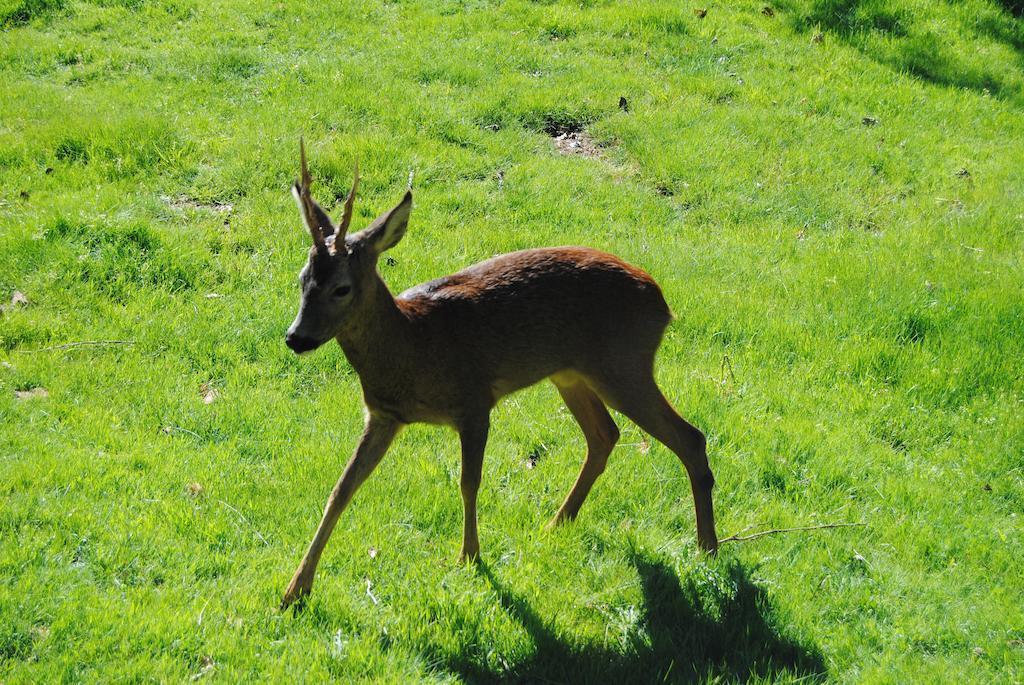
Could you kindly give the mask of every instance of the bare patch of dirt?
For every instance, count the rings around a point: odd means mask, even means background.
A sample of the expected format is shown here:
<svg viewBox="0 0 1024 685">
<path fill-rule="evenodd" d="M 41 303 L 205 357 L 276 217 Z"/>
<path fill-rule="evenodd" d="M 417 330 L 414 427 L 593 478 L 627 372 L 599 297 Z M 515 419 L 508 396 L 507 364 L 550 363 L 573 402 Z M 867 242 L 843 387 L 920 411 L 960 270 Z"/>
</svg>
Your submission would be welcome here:
<svg viewBox="0 0 1024 685">
<path fill-rule="evenodd" d="M 218 390 L 210 383 L 203 383 L 200 388 L 200 392 L 202 396 L 203 403 L 208 405 L 213 403 L 219 396 Z"/>
<path fill-rule="evenodd" d="M 25 400 L 39 398 L 45 398 L 49 396 L 48 391 L 42 387 L 35 387 L 27 390 L 19 390 L 15 391 L 15 397 L 20 400 Z"/>
<path fill-rule="evenodd" d="M 215 202 L 207 203 L 201 202 L 193 198 L 183 195 L 178 197 L 162 196 L 161 198 L 165 203 L 173 209 L 181 211 L 188 210 L 211 211 L 226 214 L 232 212 L 233 208 L 232 204 Z"/>
<path fill-rule="evenodd" d="M 2 315 L 6 312 L 25 307 L 29 305 L 29 300 L 21 291 L 14 291 L 9 304 L 0 304 L 0 315 Z"/>
<path fill-rule="evenodd" d="M 602 150 L 595 140 L 584 130 L 567 130 L 552 134 L 554 144 L 560 153 L 568 155 L 580 155 L 591 158 L 601 157 Z"/>
</svg>

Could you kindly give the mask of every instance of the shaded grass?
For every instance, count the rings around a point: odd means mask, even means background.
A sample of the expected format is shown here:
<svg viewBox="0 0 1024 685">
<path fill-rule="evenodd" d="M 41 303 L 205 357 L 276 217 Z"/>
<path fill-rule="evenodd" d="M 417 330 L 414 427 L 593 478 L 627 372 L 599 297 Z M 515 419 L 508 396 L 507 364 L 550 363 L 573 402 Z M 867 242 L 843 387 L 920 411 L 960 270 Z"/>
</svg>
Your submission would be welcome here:
<svg viewBox="0 0 1024 685">
<path fill-rule="evenodd" d="M 528 601 L 506 588 L 483 563 L 482 572 L 505 612 L 524 627 L 534 647 L 534 652 L 521 662 L 509 662 L 489 654 L 476 655 L 484 664 L 475 663 L 466 651 L 434 657 L 472 683 L 549 681 L 570 683 L 603 682 L 689 682 L 723 678 L 731 680 L 777 680 L 787 676 L 812 681 L 824 676 L 825 670 L 821 656 L 778 632 L 770 602 L 741 566 L 734 565 L 721 572 L 705 568 L 706 575 L 688 576 L 685 588 L 668 564 L 638 555 L 630 559 L 641 581 L 642 605 L 628 609 L 623 619 L 630 620 L 630 612 L 639 612 L 638 629 L 627 636 L 627 644 L 612 649 L 575 644 L 535 612 Z"/>
<path fill-rule="evenodd" d="M 64 0 L 17 0 L 13 2 L 7 0 L 0 7 L 0 29 L 27 24 L 36 18 L 45 18 L 66 8 L 68 3 Z"/>
<path fill-rule="evenodd" d="M 814 0 L 810 2 L 786 2 L 781 3 L 791 11 L 794 23 L 802 31 L 828 31 L 872 57 L 900 71 L 942 86 L 971 89 L 1009 99 L 1021 106 L 1022 82 L 1018 79 L 1022 55 L 1013 55 L 1023 46 L 1018 6 L 1004 2 L 1005 12 L 994 3 L 958 3 L 941 22 L 928 15 L 925 3 L 894 3 L 883 0 Z M 1017 64 L 1017 70 L 1004 69 L 1007 62 Z M 973 47 L 966 48 L 968 40 Z"/>
</svg>

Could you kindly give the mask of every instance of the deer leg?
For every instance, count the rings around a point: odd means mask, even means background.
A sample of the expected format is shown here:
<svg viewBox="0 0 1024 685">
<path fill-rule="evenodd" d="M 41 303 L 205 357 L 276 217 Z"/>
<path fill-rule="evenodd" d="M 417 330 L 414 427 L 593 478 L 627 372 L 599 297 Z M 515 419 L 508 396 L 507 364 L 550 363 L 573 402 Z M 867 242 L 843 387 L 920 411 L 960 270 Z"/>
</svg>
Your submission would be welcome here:
<svg viewBox="0 0 1024 685">
<path fill-rule="evenodd" d="M 317 564 L 339 517 L 360 485 L 365 481 L 379 463 L 400 428 L 400 424 L 392 420 L 370 414 L 367 419 L 365 430 L 353 455 L 327 501 L 322 519 L 313 538 L 286 591 L 281 604 L 282 610 L 306 596 L 311 590 Z"/>
<path fill-rule="evenodd" d="M 715 481 L 706 456 L 706 441 L 702 432 L 682 418 L 665 398 L 651 377 L 640 381 L 629 379 L 612 384 L 606 383 L 600 385 L 602 396 L 610 406 L 626 415 L 643 429 L 672 450 L 680 460 L 688 473 L 695 505 L 698 545 L 706 551 L 714 553 L 718 546 L 711 493 Z"/>
<path fill-rule="evenodd" d="M 555 516 L 547 526 L 551 528 L 576 517 L 597 478 L 605 469 L 608 457 L 619 438 L 619 430 L 599 397 L 581 380 L 560 379 L 552 379 L 565 403 L 583 431 L 587 445 L 587 453 L 578 478 Z"/>
<path fill-rule="evenodd" d="M 485 415 L 483 418 L 463 424 L 459 429 L 462 455 L 462 468 L 460 485 L 464 508 L 464 518 L 463 539 L 460 554 L 460 563 L 478 559 L 480 550 L 478 535 L 476 505 L 478 492 L 482 476 L 482 463 L 489 430 L 489 418 Z"/>
</svg>

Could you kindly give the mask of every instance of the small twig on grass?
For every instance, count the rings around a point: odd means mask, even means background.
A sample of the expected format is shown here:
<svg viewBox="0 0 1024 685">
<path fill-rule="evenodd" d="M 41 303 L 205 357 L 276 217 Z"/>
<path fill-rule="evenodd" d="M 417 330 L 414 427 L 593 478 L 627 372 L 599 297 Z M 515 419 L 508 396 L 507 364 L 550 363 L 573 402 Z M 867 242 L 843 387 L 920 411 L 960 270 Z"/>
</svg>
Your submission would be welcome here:
<svg viewBox="0 0 1024 685">
<path fill-rule="evenodd" d="M 723 354 L 721 366 L 720 379 L 720 386 L 724 389 L 726 386 L 726 374 L 728 371 L 728 375 L 731 380 L 733 388 L 736 386 L 736 378 L 732 368 L 731 359 L 728 354 Z"/>
<path fill-rule="evenodd" d="M 201 610 L 198 616 L 197 621 L 197 626 L 201 626 L 203 619 L 205 611 L 210 602 L 212 598 L 208 598 Z"/>
<path fill-rule="evenodd" d="M 223 500 L 218 499 L 217 501 L 227 508 L 232 511 L 247 525 L 252 529 L 255 534 L 264 545 L 265 546 L 269 546 L 269 542 L 265 538 L 253 524 L 237 509 Z"/>
<path fill-rule="evenodd" d="M 90 341 L 83 341 L 71 342 L 60 345 L 29 350 L 27 352 L 38 352 L 63 350 L 84 347 L 117 346 L 122 345 L 127 346 L 137 344 L 132 340 L 94 340 Z"/>
<path fill-rule="evenodd" d="M 163 428 L 163 432 L 167 433 L 178 432 L 184 433 L 190 435 L 199 440 L 203 440 L 201 436 L 195 432 L 191 430 L 177 426 L 169 425 Z"/>
<path fill-rule="evenodd" d="M 765 530 L 745 536 L 733 535 L 719 540 L 719 544 L 735 541 L 746 541 L 773 534 L 804 531 L 849 527 L 855 527 L 866 526 L 867 524 L 863 522 L 844 522 L 840 523 L 830 523 L 811 526 L 806 526 Z"/>
</svg>

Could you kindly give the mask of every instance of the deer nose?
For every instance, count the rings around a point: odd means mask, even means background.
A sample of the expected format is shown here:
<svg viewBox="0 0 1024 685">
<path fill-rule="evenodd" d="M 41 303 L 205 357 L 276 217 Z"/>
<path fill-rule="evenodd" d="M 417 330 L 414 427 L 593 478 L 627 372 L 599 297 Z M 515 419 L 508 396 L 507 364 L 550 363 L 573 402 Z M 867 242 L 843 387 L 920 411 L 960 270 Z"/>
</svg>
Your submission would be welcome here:
<svg viewBox="0 0 1024 685">
<path fill-rule="evenodd" d="M 285 341 L 287 346 L 296 353 L 301 353 L 309 351 L 317 347 L 317 343 L 313 339 L 291 333 L 287 333 Z"/>
</svg>

